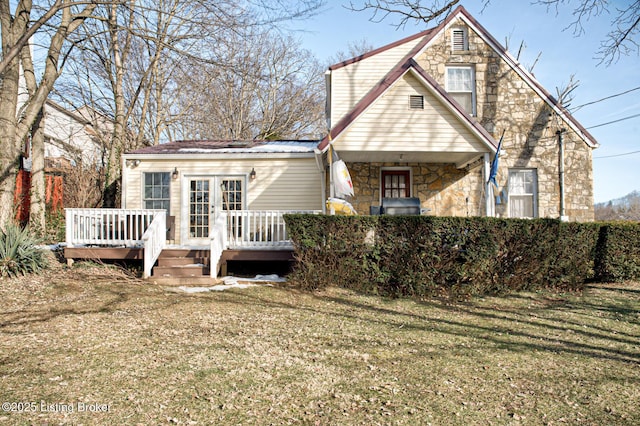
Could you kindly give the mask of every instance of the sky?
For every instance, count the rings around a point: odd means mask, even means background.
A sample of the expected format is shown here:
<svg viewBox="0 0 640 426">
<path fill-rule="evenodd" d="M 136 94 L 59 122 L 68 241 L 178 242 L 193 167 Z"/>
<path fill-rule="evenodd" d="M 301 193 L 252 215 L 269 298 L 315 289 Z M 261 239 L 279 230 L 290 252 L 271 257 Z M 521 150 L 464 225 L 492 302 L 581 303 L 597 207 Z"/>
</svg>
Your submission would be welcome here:
<svg viewBox="0 0 640 426">
<path fill-rule="evenodd" d="M 601 64 L 596 53 L 610 26 L 610 15 L 592 17 L 585 25 L 586 33 L 577 37 L 567 26 L 571 21 L 571 8 L 563 6 L 557 13 L 555 9 L 549 11 L 543 6 L 530 4 L 529 0 L 492 0 L 483 11 L 482 0 L 464 1 L 460 2 L 483 27 L 504 45 L 508 42 L 510 52 L 515 55 L 522 41 L 526 46 L 520 56 L 520 62 L 527 67 L 535 63 L 533 73 L 538 81 L 552 94 L 556 95 L 556 88 L 566 86 L 572 74 L 580 83 L 569 108 L 576 108 L 572 115 L 596 138 L 600 145 L 593 153 L 594 183 L 594 201 L 598 203 L 622 197 L 635 190 L 640 190 L 640 57 L 636 52 L 630 56 L 623 56 L 616 62 L 610 65 Z M 327 0 L 327 5 L 318 15 L 298 25 L 296 33 L 304 48 L 313 52 L 318 59 L 328 65 L 338 51 L 348 52 L 350 44 L 365 40 L 367 44 L 377 48 L 428 28 L 436 24 L 408 24 L 402 29 L 395 28 L 396 19 L 376 23 L 370 21 L 371 12 L 354 12 L 342 7 L 349 2 L 338 0 Z M 629 3 L 624 0 L 612 0 L 612 5 Z M 632 90 L 631 92 L 605 100 L 601 99 Z M 580 108 L 575 107 L 595 101 L 600 101 Z M 613 121 L 617 123 L 603 125 Z"/>
</svg>

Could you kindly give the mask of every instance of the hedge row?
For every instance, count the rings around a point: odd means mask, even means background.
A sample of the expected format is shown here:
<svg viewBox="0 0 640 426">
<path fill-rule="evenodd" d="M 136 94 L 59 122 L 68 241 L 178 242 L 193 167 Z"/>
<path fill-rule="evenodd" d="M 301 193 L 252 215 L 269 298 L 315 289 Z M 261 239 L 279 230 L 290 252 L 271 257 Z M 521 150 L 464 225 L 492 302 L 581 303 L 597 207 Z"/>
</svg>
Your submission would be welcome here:
<svg viewBox="0 0 640 426">
<path fill-rule="evenodd" d="M 391 296 L 429 296 L 444 295 L 458 297 L 487 294 L 502 294 L 514 291 L 544 288 L 580 290 L 589 279 L 636 279 L 640 277 L 640 260 L 637 249 L 640 245 L 640 226 L 593 223 L 566 223 L 550 219 L 523 220 L 488 218 L 461 218 L 418 216 L 353 216 L 287 215 L 286 220 L 289 234 L 294 243 L 297 262 L 292 278 L 304 288 L 315 289 L 335 285 L 375 294 Z"/>
</svg>

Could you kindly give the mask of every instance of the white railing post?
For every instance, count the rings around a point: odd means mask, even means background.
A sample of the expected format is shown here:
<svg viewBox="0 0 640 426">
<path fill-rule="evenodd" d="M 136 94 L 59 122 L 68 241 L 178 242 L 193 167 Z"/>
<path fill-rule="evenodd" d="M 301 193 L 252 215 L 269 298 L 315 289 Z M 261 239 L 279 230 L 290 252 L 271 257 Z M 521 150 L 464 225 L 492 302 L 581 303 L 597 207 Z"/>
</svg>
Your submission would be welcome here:
<svg viewBox="0 0 640 426">
<path fill-rule="evenodd" d="M 226 212 L 221 212 L 217 217 L 211 230 L 210 237 L 210 255 L 209 259 L 210 267 L 210 274 L 212 278 L 217 278 L 218 267 L 218 263 L 220 260 L 224 251 L 228 247 L 228 242 L 227 238 L 228 234 L 228 216 Z"/>
<path fill-rule="evenodd" d="M 148 278 L 151 274 L 152 269 L 154 265 L 165 245 L 166 237 L 166 211 L 163 210 L 156 213 L 153 219 L 141 238 L 144 250 L 144 265 L 143 278 Z"/>
<path fill-rule="evenodd" d="M 73 240 L 74 230 L 76 226 L 76 219 L 75 212 L 70 209 L 65 208 L 65 241 L 67 247 L 73 247 Z"/>
</svg>

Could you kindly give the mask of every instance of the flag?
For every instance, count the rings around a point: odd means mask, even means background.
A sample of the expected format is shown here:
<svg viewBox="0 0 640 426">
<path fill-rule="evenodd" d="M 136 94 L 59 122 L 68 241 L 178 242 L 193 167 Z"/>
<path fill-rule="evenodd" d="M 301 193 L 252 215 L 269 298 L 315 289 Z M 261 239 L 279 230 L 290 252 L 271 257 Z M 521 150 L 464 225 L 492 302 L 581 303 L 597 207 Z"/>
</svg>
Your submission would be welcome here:
<svg viewBox="0 0 640 426">
<path fill-rule="evenodd" d="M 505 131 L 504 130 L 499 141 L 496 153 L 492 162 L 490 170 L 489 177 L 487 183 L 492 183 L 497 189 L 498 185 L 496 179 L 497 174 L 498 170 L 499 156 L 504 135 Z"/>
<path fill-rule="evenodd" d="M 338 197 L 353 196 L 354 194 L 352 181 L 348 170 L 346 164 L 341 160 L 333 162 L 332 170 L 335 195 Z"/>
</svg>

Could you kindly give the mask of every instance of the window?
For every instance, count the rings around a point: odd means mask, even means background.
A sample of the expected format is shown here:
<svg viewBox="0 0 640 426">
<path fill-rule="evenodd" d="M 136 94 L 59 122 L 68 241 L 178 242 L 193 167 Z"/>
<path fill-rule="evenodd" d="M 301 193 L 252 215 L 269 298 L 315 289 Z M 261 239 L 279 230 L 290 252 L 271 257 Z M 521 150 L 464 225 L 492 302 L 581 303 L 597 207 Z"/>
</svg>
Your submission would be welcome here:
<svg viewBox="0 0 640 426">
<path fill-rule="evenodd" d="M 468 51 L 468 42 L 466 30 L 463 28 L 453 28 L 452 31 L 452 51 L 455 52 Z"/>
<path fill-rule="evenodd" d="M 170 199 L 170 193 L 169 189 L 170 181 L 170 172 L 155 172 L 151 173 L 143 173 L 144 183 L 143 206 L 147 209 L 165 209 L 169 215 Z"/>
<path fill-rule="evenodd" d="M 381 193 L 383 198 L 399 198 L 410 197 L 410 175 L 409 170 L 382 170 L 382 184 Z"/>
<path fill-rule="evenodd" d="M 471 115 L 475 115 L 475 75 L 473 67 L 465 66 L 453 66 L 446 69 L 446 89 L 450 96 L 454 99 Z"/>
<path fill-rule="evenodd" d="M 409 98 L 409 105 L 410 109 L 424 109 L 424 97 L 421 95 L 410 95 Z"/>
<path fill-rule="evenodd" d="M 537 217 L 537 173 L 535 169 L 509 169 L 509 213 L 511 218 L 532 218 Z"/>
</svg>

